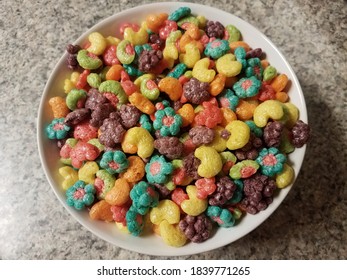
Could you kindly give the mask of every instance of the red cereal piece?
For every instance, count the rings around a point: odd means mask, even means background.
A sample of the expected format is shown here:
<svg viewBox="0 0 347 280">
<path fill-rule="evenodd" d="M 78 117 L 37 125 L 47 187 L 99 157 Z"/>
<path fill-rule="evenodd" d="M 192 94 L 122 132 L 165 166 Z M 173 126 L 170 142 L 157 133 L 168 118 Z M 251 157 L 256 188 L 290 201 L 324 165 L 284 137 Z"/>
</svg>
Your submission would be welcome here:
<svg viewBox="0 0 347 280">
<path fill-rule="evenodd" d="M 269 83 L 265 82 L 262 82 L 262 84 L 258 94 L 257 93 L 257 97 L 260 101 L 264 101 L 272 99 L 276 99 L 276 92 L 273 87 Z"/>
<path fill-rule="evenodd" d="M 166 40 L 170 33 L 176 31 L 178 28 L 177 23 L 175 21 L 165 20 L 164 24 L 165 24 L 164 26 L 159 29 L 159 35 L 161 39 Z"/>
<path fill-rule="evenodd" d="M 79 75 L 79 76 L 78 80 L 76 84 L 76 88 L 79 89 L 85 89 L 85 87 L 86 87 L 88 83 L 87 82 L 87 77 L 90 73 L 90 70 L 86 69 Z"/>
<path fill-rule="evenodd" d="M 139 31 L 140 27 L 138 24 L 132 23 L 122 23 L 120 26 L 119 30 L 122 35 L 124 35 L 124 33 L 125 29 L 129 27 L 134 31 L 136 32 Z"/>
<path fill-rule="evenodd" d="M 110 209 L 113 214 L 113 219 L 115 222 L 122 223 L 125 227 L 126 223 L 126 214 L 130 207 L 130 205 L 128 204 L 120 206 L 111 206 L 111 208 Z"/>
<path fill-rule="evenodd" d="M 72 166 L 76 168 L 80 168 L 83 164 L 84 161 L 92 161 L 96 159 L 99 155 L 100 153 L 99 149 L 95 146 L 91 144 L 84 142 L 80 141 L 72 148 L 70 153 L 71 161 Z"/>
<path fill-rule="evenodd" d="M 111 66 L 116 64 L 120 64 L 120 63 L 116 55 L 117 46 L 113 45 L 107 46 L 103 54 L 103 58 L 104 62 L 107 66 Z"/>
<path fill-rule="evenodd" d="M 177 187 L 172 191 L 171 196 L 171 198 L 176 204 L 180 206 L 183 201 L 189 199 L 189 197 L 187 193 L 185 193 L 185 191 L 181 188 Z"/>
<path fill-rule="evenodd" d="M 90 140 L 90 139 L 97 138 L 98 134 L 98 128 L 94 127 L 90 125 L 89 120 L 87 120 L 76 125 L 74 129 L 74 133 L 73 134 L 75 139 L 81 140 L 86 142 Z"/>
<path fill-rule="evenodd" d="M 205 199 L 210 195 L 215 192 L 215 191 L 217 187 L 215 183 L 215 178 L 213 177 L 211 178 L 204 178 L 198 179 L 195 183 L 195 184 L 197 187 L 197 198 L 201 199 Z"/>
<path fill-rule="evenodd" d="M 204 110 L 198 113 L 195 117 L 195 121 L 197 125 L 203 125 L 209 128 L 213 128 L 223 121 L 223 115 L 219 107 L 210 102 L 203 102 L 203 104 Z"/>
</svg>

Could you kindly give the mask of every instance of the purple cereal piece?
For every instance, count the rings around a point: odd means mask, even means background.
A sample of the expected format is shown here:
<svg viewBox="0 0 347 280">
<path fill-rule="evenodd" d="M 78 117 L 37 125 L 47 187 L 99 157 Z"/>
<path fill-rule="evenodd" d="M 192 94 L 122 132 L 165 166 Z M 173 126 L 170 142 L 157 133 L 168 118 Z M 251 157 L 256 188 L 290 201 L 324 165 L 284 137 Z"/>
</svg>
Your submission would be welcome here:
<svg viewBox="0 0 347 280">
<path fill-rule="evenodd" d="M 263 137 L 264 139 L 265 144 L 269 147 L 279 147 L 281 139 L 281 137 L 284 126 L 281 122 L 277 121 L 272 121 L 274 122 L 269 122 L 264 129 Z"/>
<path fill-rule="evenodd" d="M 179 140 L 179 138 L 175 137 L 162 137 L 160 138 L 155 140 L 154 142 L 154 146 L 159 152 L 161 154 L 165 156 L 169 159 L 176 159 L 181 157 L 183 150 L 183 145 Z"/>
<path fill-rule="evenodd" d="M 210 128 L 203 126 L 198 126 L 191 128 L 189 132 L 189 135 L 195 145 L 207 144 L 212 142 L 214 138 L 215 134 L 214 130 Z"/>
<path fill-rule="evenodd" d="M 194 155 L 194 153 L 191 153 L 183 159 L 183 167 L 187 175 L 195 180 L 199 179 L 200 177 L 197 172 L 198 168 L 201 163 L 200 159 L 196 158 Z"/>
<path fill-rule="evenodd" d="M 297 121 L 291 131 L 292 137 L 291 141 L 293 145 L 297 148 L 299 148 L 301 147 L 308 142 L 310 135 L 310 129 L 309 125 L 300 120 L 298 121 Z"/>
<path fill-rule="evenodd" d="M 91 115 L 91 117 L 90 124 L 94 127 L 100 127 L 103 123 L 104 120 L 109 117 L 109 115 L 113 112 L 115 112 L 115 109 L 112 104 L 108 103 L 105 103 L 101 104 L 97 104 Z"/>
<path fill-rule="evenodd" d="M 64 122 L 66 125 L 70 126 L 74 126 L 90 117 L 90 110 L 85 108 L 79 108 L 81 109 L 77 109 L 71 112 L 65 117 Z"/>
<path fill-rule="evenodd" d="M 185 235 L 188 239 L 195 243 L 200 243 L 208 239 L 210 236 L 212 228 L 212 224 L 211 220 L 207 218 L 204 214 L 200 214 L 200 215 L 195 217 L 193 216 L 188 215 L 183 218 L 179 223 L 179 227 L 180 229 Z"/>
<path fill-rule="evenodd" d="M 261 58 L 261 57 L 263 53 L 261 48 L 258 48 L 251 50 L 247 52 L 246 53 L 246 59 L 253 58 L 258 57 L 256 58 Z"/>
<path fill-rule="evenodd" d="M 161 50 L 144 50 L 140 55 L 138 61 L 138 66 L 140 71 L 145 72 L 149 72 L 163 59 L 163 55 Z"/>
<path fill-rule="evenodd" d="M 205 26 L 205 31 L 208 37 L 213 38 L 211 37 L 222 39 L 224 35 L 224 29 L 225 29 L 223 25 L 218 21 L 212 22 L 214 21 L 207 21 L 206 28 Z"/>
<path fill-rule="evenodd" d="M 200 104 L 205 101 L 206 101 L 211 97 L 209 91 L 209 83 L 204 82 L 200 82 L 199 80 L 195 78 L 191 78 L 189 81 L 184 84 L 183 89 L 183 93 L 185 97 L 186 97 L 188 101 L 194 104 Z"/>
<path fill-rule="evenodd" d="M 235 184 L 228 176 L 225 176 L 221 178 L 216 182 L 217 187 L 216 191 L 213 193 L 209 199 L 209 204 L 214 206 L 216 205 L 221 206 L 228 202 L 232 197 L 236 189 L 236 185 Z"/>
<path fill-rule="evenodd" d="M 135 126 L 139 120 L 141 113 L 135 106 L 131 105 L 122 105 L 119 111 L 119 112 L 121 118 L 121 122 L 123 126 L 123 127 L 128 129 Z"/>
</svg>

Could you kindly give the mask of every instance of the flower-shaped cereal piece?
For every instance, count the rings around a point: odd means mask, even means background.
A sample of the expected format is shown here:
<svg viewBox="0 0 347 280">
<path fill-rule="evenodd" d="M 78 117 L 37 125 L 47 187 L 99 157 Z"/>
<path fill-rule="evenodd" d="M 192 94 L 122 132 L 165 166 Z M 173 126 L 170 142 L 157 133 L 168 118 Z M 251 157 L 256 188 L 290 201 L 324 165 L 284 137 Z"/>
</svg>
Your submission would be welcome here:
<svg viewBox="0 0 347 280">
<path fill-rule="evenodd" d="M 210 195 L 214 193 L 217 187 L 217 186 L 215 183 L 215 177 L 211 177 L 213 178 L 204 178 L 198 179 L 195 183 L 195 184 L 197 188 L 197 198 L 201 199 L 205 199 Z"/>
<path fill-rule="evenodd" d="M 94 182 L 94 186 L 96 190 L 96 195 L 98 199 L 105 199 L 105 196 L 108 191 L 113 188 L 113 187 L 115 183 L 115 177 L 106 170 L 99 170 L 98 172 L 97 170 L 96 177 Z"/>
<path fill-rule="evenodd" d="M 145 222 L 144 219 L 143 215 L 139 214 L 133 206 L 132 205 L 126 213 L 126 221 L 127 227 L 130 233 L 135 236 L 139 236 L 143 230 Z"/>
<path fill-rule="evenodd" d="M 200 112 L 195 115 L 195 121 L 197 125 L 205 126 L 209 128 L 213 128 L 223 121 L 223 116 L 222 112 L 219 107 L 211 102 L 203 102 L 202 106 L 205 108 Z"/>
<path fill-rule="evenodd" d="M 211 42 L 208 43 L 205 49 L 204 53 L 205 55 L 210 57 L 213 59 L 217 59 L 219 58 L 228 52 L 230 49 L 228 41 L 226 40 L 225 40 L 216 39 Z"/>
<path fill-rule="evenodd" d="M 239 98 L 231 89 L 227 89 L 222 92 L 222 93 L 218 98 L 222 108 L 228 108 L 235 112 L 237 106 L 239 102 Z"/>
<path fill-rule="evenodd" d="M 83 142 L 84 141 L 80 141 L 75 145 L 74 145 L 70 151 L 70 153 L 71 163 L 74 168 L 81 168 L 81 165 L 82 167 L 84 161 L 92 161 L 96 159 L 99 155 L 100 154 L 100 150 L 95 146 L 89 143 Z"/>
<path fill-rule="evenodd" d="M 254 76 L 256 77 L 260 80 L 262 80 L 263 72 L 264 71 L 259 58 L 257 57 L 253 58 L 251 58 L 247 60 L 247 66 L 245 70 L 246 77 L 250 77 Z"/>
<path fill-rule="evenodd" d="M 104 153 L 100 162 L 100 166 L 105 169 L 111 174 L 121 173 L 125 171 L 128 167 L 129 166 L 129 162 L 125 154 L 121 151 L 108 151 Z"/>
<path fill-rule="evenodd" d="M 68 205 L 73 207 L 78 210 L 84 209 L 86 205 L 87 206 L 91 205 L 94 201 L 95 187 L 91 184 L 86 184 L 83 180 L 79 180 L 67 190 L 66 193 L 67 198 L 66 201 Z"/>
<path fill-rule="evenodd" d="M 64 118 L 57 118 L 59 119 L 54 119 L 46 128 L 46 133 L 49 139 L 64 139 L 67 135 L 71 128 L 71 127 L 65 124 L 64 122 Z"/>
<path fill-rule="evenodd" d="M 136 212 L 142 215 L 145 215 L 149 210 L 149 209 L 157 206 L 159 202 L 159 196 L 158 192 L 155 191 L 155 187 L 151 185 L 144 181 L 140 181 L 140 182 L 136 184 L 130 192 L 130 197 L 132 200 L 132 205 L 131 207 L 136 210 Z"/>
<path fill-rule="evenodd" d="M 237 96 L 241 98 L 253 97 L 254 96 L 258 93 L 261 86 L 261 81 L 256 78 L 255 76 L 250 76 L 252 77 L 243 78 L 241 79 L 233 85 L 233 88 Z"/>
<path fill-rule="evenodd" d="M 160 130 L 160 131 L 161 136 L 167 136 L 171 135 L 174 136 L 178 134 L 180 130 L 180 128 L 182 124 L 182 117 L 178 114 L 175 113 L 174 109 L 170 107 L 167 107 L 162 110 L 158 110 L 155 114 L 155 118 L 156 118 L 153 124 L 154 129 L 156 130 Z"/>
<path fill-rule="evenodd" d="M 234 226 L 235 222 L 235 219 L 233 215 L 228 209 L 224 209 L 220 207 L 216 206 L 209 206 L 206 211 L 207 216 L 214 221 L 221 227 L 229 228 L 230 227 Z"/>
<path fill-rule="evenodd" d="M 256 160 L 257 163 L 259 163 L 261 172 L 265 175 L 270 177 L 281 172 L 283 169 L 283 165 L 286 161 L 286 156 L 281 153 L 280 152 L 277 148 L 273 147 L 269 148 L 264 148 L 260 151 L 259 155 Z"/>
<path fill-rule="evenodd" d="M 145 167 L 146 175 L 148 182 L 162 184 L 166 182 L 173 171 L 173 165 L 170 163 L 166 161 L 164 156 L 160 156 L 156 155 L 151 158 L 151 159 L 149 163 L 147 163 Z"/>
</svg>

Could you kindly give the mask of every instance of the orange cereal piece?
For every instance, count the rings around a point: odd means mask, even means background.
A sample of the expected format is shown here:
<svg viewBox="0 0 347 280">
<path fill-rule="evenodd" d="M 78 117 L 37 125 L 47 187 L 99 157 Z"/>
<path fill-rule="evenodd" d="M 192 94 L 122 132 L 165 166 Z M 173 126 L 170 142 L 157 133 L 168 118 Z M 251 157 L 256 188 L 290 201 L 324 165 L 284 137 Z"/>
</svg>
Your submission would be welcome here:
<svg viewBox="0 0 347 280">
<path fill-rule="evenodd" d="M 236 108 L 236 114 L 238 119 L 241 120 L 245 121 L 246 120 L 250 120 L 253 116 L 254 111 L 257 106 L 257 104 L 255 103 L 251 103 L 251 102 L 240 99 L 239 102 L 238 106 Z"/>
<path fill-rule="evenodd" d="M 276 100 L 277 100 L 283 103 L 287 102 L 289 98 L 288 94 L 286 92 L 280 91 L 281 92 L 276 92 Z"/>
<path fill-rule="evenodd" d="M 251 49 L 249 45 L 246 42 L 242 41 L 234 41 L 229 44 L 229 46 L 232 52 L 234 53 L 235 49 L 239 47 L 243 47 L 244 48 L 246 52 L 250 50 Z"/>
<path fill-rule="evenodd" d="M 61 118 L 66 117 L 66 116 L 70 111 L 66 104 L 65 99 L 59 96 L 57 96 L 49 99 L 49 104 L 51 107 L 53 114 L 54 118 Z"/>
<path fill-rule="evenodd" d="M 184 104 L 177 112 L 182 118 L 183 124 L 182 122 L 182 127 L 185 127 L 191 124 L 194 120 L 195 114 L 193 106 L 190 104 Z"/>
<path fill-rule="evenodd" d="M 232 88 L 232 87 L 238 80 L 237 76 L 233 76 L 235 77 L 226 77 L 225 83 L 225 87 L 228 88 Z"/>
<path fill-rule="evenodd" d="M 225 84 L 226 78 L 227 77 L 223 74 L 220 73 L 215 76 L 213 81 L 210 84 L 209 90 L 211 95 L 213 96 L 217 96 L 219 94 L 223 91 Z"/>
<path fill-rule="evenodd" d="M 157 14 L 151 14 L 146 17 L 146 24 L 148 28 L 149 29 L 155 33 L 158 33 L 160 28 L 164 23 L 167 18 L 168 18 L 168 14 L 166 13 L 161 13 Z"/>
<path fill-rule="evenodd" d="M 114 187 L 112 188 L 106 193 L 105 198 L 106 202 L 110 204 L 111 205 L 120 206 L 126 203 L 130 198 L 130 192 L 131 188 L 129 184 L 126 179 L 122 178 L 120 178 L 115 181 Z"/>
<path fill-rule="evenodd" d="M 125 179 L 126 181 L 131 183 L 135 183 L 139 181 L 144 177 L 145 173 L 145 164 L 141 158 L 137 156 L 130 156 L 129 158 L 128 156 L 129 165 L 126 172 L 120 174 L 120 177 Z"/>
<path fill-rule="evenodd" d="M 138 92 L 134 92 L 134 93 L 130 95 L 128 99 L 129 99 L 130 103 L 133 105 L 142 112 L 149 115 L 154 113 L 155 111 L 155 107 L 152 102 L 140 93 Z"/>
<path fill-rule="evenodd" d="M 158 85 L 158 86 L 160 90 L 161 91 L 166 93 L 172 101 L 176 101 L 180 99 L 182 95 L 183 91 L 183 88 L 181 84 L 178 79 L 171 77 L 166 77 L 162 79 L 161 79 Z"/>
<path fill-rule="evenodd" d="M 271 85 L 276 92 L 278 92 L 283 91 L 286 86 L 288 82 L 288 78 L 286 74 L 281 74 L 277 76 L 272 80 Z"/>
<path fill-rule="evenodd" d="M 268 61 L 266 59 L 262 59 L 264 60 L 261 60 L 261 65 L 263 69 L 264 69 L 270 65 Z"/>
<path fill-rule="evenodd" d="M 221 126 L 225 127 L 226 126 L 232 121 L 237 120 L 237 116 L 236 113 L 229 108 L 222 107 L 220 109 L 222 113 L 223 117 L 221 124 Z"/>
<path fill-rule="evenodd" d="M 124 69 L 121 65 L 117 64 L 113 65 L 112 65 L 108 70 L 106 74 L 106 80 L 112 80 L 119 81 L 121 78 L 121 74 Z"/>
<path fill-rule="evenodd" d="M 100 220 L 108 222 L 113 222 L 113 214 L 111 210 L 111 205 L 107 202 L 105 200 L 101 200 L 97 202 L 90 208 L 89 215 L 92 220 Z"/>
</svg>

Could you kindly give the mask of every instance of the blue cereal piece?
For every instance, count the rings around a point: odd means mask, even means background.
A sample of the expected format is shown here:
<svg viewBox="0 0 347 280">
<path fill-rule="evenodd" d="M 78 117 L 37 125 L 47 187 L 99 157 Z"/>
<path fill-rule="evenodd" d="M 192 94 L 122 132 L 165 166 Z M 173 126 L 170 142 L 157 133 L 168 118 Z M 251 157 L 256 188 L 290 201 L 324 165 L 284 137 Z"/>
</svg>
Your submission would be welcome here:
<svg viewBox="0 0 347 280">
<path fill-rule="evenodd" d="M 183 75 L 187 68 L 187 67 L 184 63 L 180 63 L 178 64 L 168 73 L 167 77 L 172 77 L 178 79 L 179 77 Z"/>
<path fill-rule="evenodd" d="M 216 222 L 220 227 L 228 228 L 234 226 L 235 223 L 235 219 L 233 215 L 228 209 L 224 209 L 220 207 L 216 206 L 209 206 L 206 211 L 207 216 L 212 220 Z"/>
<path fill-rule="evenodd" d="M 229 44 L 227 40 L 216 39 L 211 42 L 208 43 L 205 49 L 204 53 L 205 55 L 210 57 L 213 59 L 217 59 L 224 55 L 225 54 L 230 50 Z"/>
<path fill-rule="evenodd" d="M 139 214 L 136 209 L 132 206 L 131 206 L 127 212 L 126 215 L 126 221 L 127 227 L 130 233 L 135 236 L 139 236 L 143 230 L 145 224 L 143 215 Z"/>
<path fill-rule="evenodd" d="M 154 187 L 148 183 L 144 181 L 140 181 L 142 182 L 137 183 L 130 192 L 130 197 L 132 200 L 132 205 L 131 207 L 135 209 L 138 214 L 145 215 L 149 210 L 149 209 L 157 206 L 159 202 L 159 194 L 156 192 Z"/>
<path fill-rule="evenodd" d="M 237 106 L 239 102 L 239 97 L 235 95 L 235 93 L 230 89 L 225 89 L 222 93 L 218 98 L 221 105 L 221 107 L 223 107 L 231 109 L 233 111 L 235 111 Z"/>
<path fill-rule="evenodd" d="M 174 21 L 177 22 L 178 20 L 191 14 L 191 9 L 188 7 L 180 7 L 169 15 L 168 20 Z"/>
<path fill-rule="evenodd" d="M 82 180 L 78 180 L 75 184 L 70 187 L 66 192 L 66 198 L 67 196 L 66 202 L 69 206 L 73 207 L 78 210 L 83 210 L 86 206 L 90 206 L 94 201 L 96 190 L 92 184 L 87 184 L 83 181 Z"/>
<path fill-rule="evenodd" d="M 49 139 L 59 139 L 57 140 L 63 139 L 66 137 L 71 128 L 71 127 L 65 124 L 64 122 L 64 118 L 55 118 L 46 128 L 46 134 Z"/>
</svg>

